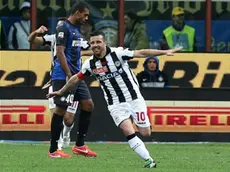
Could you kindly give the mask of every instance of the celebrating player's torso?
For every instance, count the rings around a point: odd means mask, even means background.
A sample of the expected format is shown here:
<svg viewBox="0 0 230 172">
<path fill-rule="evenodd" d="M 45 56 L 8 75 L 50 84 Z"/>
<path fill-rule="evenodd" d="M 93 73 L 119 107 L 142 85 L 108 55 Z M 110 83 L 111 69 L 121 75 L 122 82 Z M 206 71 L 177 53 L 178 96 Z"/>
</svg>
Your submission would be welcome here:
<svg viewBox="0 0 230 172">
<path fill-rule="evenodd" d="M 133 51 L 126 50 L 120 49 L 112 50 L 107 47 L 107 55 L 103 59 L 99 59 L 95 56 L 91 56 L 83 65 L 82 69 L 82 73 L 86 75 L 93 74 L 97 79 L 100 83 L 104 93 L 106 101 L 107 101 L 108 105 L 118 104 L 118 103 L 131 101 L 142 97 L 139 90 L 136 78 L 132 71 L 130 70 L 128 65 L 127 60 L 132 59 Z"/>
</svg>

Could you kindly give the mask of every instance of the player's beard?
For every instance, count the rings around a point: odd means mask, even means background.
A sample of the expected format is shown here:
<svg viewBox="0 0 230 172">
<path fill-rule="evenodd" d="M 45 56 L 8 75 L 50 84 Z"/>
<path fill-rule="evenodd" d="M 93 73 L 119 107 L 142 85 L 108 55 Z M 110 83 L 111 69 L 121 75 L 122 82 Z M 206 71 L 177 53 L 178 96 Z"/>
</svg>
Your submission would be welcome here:
<svg viewBox="0 0 230 172">
<path fill-rule="evenodd" d="M 99 47 L 94 47 L 93 50 L 94 54 L 98 57 L 100 57 L 101 53 L 101 48 Z"/>
</svg>

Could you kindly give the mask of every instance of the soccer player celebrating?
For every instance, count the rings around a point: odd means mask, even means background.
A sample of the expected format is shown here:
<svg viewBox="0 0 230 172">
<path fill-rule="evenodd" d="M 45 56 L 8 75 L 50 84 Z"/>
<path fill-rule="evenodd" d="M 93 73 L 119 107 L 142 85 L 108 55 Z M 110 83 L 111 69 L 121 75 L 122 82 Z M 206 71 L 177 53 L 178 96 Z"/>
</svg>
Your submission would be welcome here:
<svg viewBox="0 0 230 172">
<path fill-rule="evenodd" d="M 102 89 L 111 115 L 115 123 L 123 132 L 127 139 L 130 146 L 141 158 L 145 160 L 145 164 L 144 167 L 149 168 L 156 167 L 156 163 L 151 157 L 142 140 L 135 134 L 135 130 L 132 124 L 132 120 L 136 124 L 137 128 L 141 135 L 146 136 L 150 136 L 151 132 L 149 119 L 147 115 L 147 108 L 143 97 L 140 92 L 137 80 L 133 73 L 130 69 L 127 61 L 135 57 L 140 57 L 166 55 L 173 55 L 174 52 L 181 50 L 181 48 L 165 50 L 142 49 L 133 51 L 126 49 L 118 49 L 113 51 L 108 47 L 106 45 L 105 36 L 101 31 L 92 32 L 90 39 L 90 44 L 93 51 L 95 54 L 85 61 L 80 72 L 71 77 L 67 84 L 59 90 L 47 95 L 47 97 L 60 96 L 64 95 L 70 91 L 87 75 L 94 75 L 100 83 Z"/>
</svg>

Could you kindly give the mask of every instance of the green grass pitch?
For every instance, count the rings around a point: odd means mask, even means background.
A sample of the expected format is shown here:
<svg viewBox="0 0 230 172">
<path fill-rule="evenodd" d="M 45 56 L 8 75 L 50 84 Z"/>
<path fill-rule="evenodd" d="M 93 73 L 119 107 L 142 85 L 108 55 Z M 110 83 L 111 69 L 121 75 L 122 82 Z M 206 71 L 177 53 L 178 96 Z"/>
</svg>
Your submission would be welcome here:
<svg viewBox="0 0 230 172">
<path fill-rule="evenodd" d="M 72 159 L 49 159 L 47 156 L 48 144 L 29 144 L 25 143 L 21 144 L 12 144 L 2 143 L 0 146 L 0 171 L 3 172 L 144 172 L 148 171 L 161 172 L 230 172 L 230 144 L 220 144 L 216 143 L 212 144 L 148 144 L 146 145 L 152 156 L 157 162 L 157 169 L 146 169 L 142 167 L 144 165 L 144 161 L 140 158 L 129 148 L 128 144 L 99 143 L 101 144 L 93 143 L 89 143 L 90 148 L 98 153 L 98 157 L 94 158 L 89 158 L 74 155 Z M 65 152 L 71 153 L 71 147 L 68 147 Z"/>
</svg>

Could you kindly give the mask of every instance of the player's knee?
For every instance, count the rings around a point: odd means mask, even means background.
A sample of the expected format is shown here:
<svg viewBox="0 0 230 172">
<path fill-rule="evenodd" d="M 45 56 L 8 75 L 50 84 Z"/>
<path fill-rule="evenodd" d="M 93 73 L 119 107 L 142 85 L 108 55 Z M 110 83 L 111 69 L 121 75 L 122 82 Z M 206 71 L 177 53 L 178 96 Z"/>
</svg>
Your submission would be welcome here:
<svg viewBox="0 0 230 172">
<path fill-rule="evenodd" d="M 68 113 L 66 115 L 65 113 L 64 120 L 65 125 L 69 126 L 72 125 L 72 124 L 74 120 L 74 114 Z"/>
<path fill-rule="evenodd" d="M 65 115 L 65 109 L 61 107 L 57 106 L 56 107 L 54 111 L 54 113 L 58 115 L 63 116 Z"/>
<path fill-rule="evenodd" d="M 64 122 L 66 126 L 71 126 L 73 124 L 73 120 L 71 119 L 64 119 Z"/>
<path fill-rule="evenodd" d="M 145 137 L 147 137 L 151 136 L 151 131 L 149 130 L 142 130 L 144 131 L 140 131 L 140 134 Z"/>
<path fill-rule="evenodd" d="M 92 112 L 94 108 L 94 104 L 92 100 L 90 99 L 91 100 L 86 100 L 82 101 L 81 106 L 81 108 L 85 111 Z"/>
</svg>

